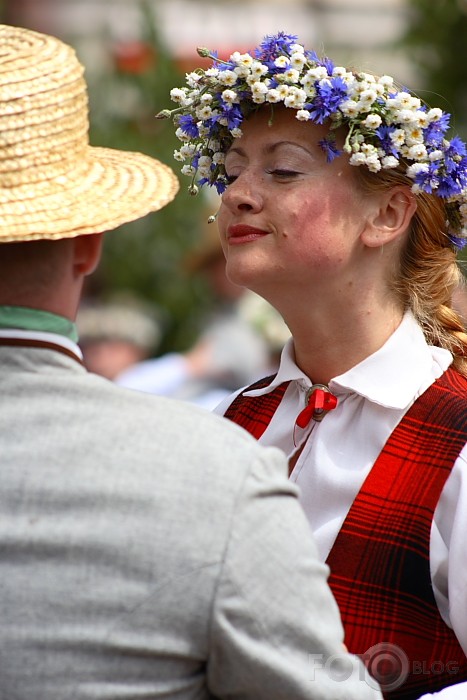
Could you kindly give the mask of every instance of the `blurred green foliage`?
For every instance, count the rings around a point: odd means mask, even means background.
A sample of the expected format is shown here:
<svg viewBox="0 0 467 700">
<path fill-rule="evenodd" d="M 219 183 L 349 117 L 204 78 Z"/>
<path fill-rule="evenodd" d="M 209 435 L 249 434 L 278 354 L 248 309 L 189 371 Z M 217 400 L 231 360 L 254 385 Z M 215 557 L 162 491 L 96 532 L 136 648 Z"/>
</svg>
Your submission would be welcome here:
<svg viewBox="0 0 467 700">
<path fill-rule="evenodd" d="M 409 12 L 407 29 L 401 41 L 406 49 L 408 56 L 414 63 L 423 81 L 424 91 L 417 91 L 431 106 L 437 106 L 452 114 L 451 124 L 453 131 L 466 140 L 467 136 L 467 0 L 407 0 Z M 467 271 L 467 252 L 464 248 L 459 255 L 463 269 Z"/>
<path fill-rule="evenodd" d="M 423 95 L 427 101 L 453 114 L 452 126 L 463 138 L 467 138 L 467 0 L 407 0 L 409 11 L 409 20 L 407 29 L 402 40 L 406 47 L 409 58 L 414 61 L 423 80 L 427 94 Z"/>
<path fill-rule="evenodd" d="M 163 337 L 158 352 L 186 349 L 194 339 L 206 313 L 215 302 L 203 280 L 184 273 L 183 262 L 187 251 L 196 246 L 209 213 L 203 196 L 193 197 L 188 194 L 189 179 L 180 175 L 180 191 L 175 200 L 165 208 L 140 220 L 123 226 L 106 236 L 103 259 L 98 271 L 90 278 L 86 293 L 102 301 L 127 291 L 153 304 L 162 313 Z M 184 84 L 184 78 L 173 57 L 156 30 L 157 22 L 152 5 L 143 0 L 141 4 L 141 37 L 136 43 L 119 46 L 106 37 L 102 37 L 103 45 L 108 47 L 110 59 L 106 70 L 86 70 L 90 96 L 90 144 L 147 153 L 169 164 L 179 176 L 179 165 L 173 160 L 173 151 L 181 145 L 174 133 L 174 128 L 169 120 L 156 120 L 155 115 L 162 109 L 173 106 L 170 100 L 170 88 Z"/>
</svg>

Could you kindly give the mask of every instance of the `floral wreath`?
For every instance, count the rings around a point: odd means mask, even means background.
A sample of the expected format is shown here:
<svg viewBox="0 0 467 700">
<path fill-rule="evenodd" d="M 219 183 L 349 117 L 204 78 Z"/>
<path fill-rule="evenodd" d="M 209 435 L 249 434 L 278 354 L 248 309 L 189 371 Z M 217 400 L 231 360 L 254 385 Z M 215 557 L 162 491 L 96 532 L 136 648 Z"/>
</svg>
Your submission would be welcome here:
<svg viewBox="0 0 467 700">
<path fill-rule="evenodd" d="M 371 172 L 395 168 L 402 162 L 406 167 L 406 174 L 413 181 L 412 192 L 435 194 L 444 199 L 449 223 L 449 238 L 454 247 L 460 248 L 467 243 L 467 147 L 457 135 L 449 141 L 445 135 L 449 127 L 450 115 L 438 108 L 430 108 L 406 90 L 397 90 L 390 76 L 377 77 L 363 72 L 355 73 L 336 65 L 327 57 L 321 58 L 313 51 L 306 51 L 295 36 L 280 32 L 273 36 L 267 36 L 252 53 L 233 53 L 228 61 L 223 61 L 207 49 L 198 49 L 199 56 L 212 59 L 212 66 L 205 70 L 199 69 L 186 75 L 186 86 L 172 89 L 169 96 L 179 107 L 160 112 L 156 118 L 172 118 L 176 127 L 176 135 L 183 144 L 174 154 L 175 160 L 184 162 L 181 172 L 191 178 L 190 192 L 195 195 L 203 185 L 214 186 L 220 195 L 228 185 L 224 164 L 225 154 L 234 139 L 242 136 L 241 125 L 245 118 L 261 105 L 282 103 L 286 107 L 295 109 L 297 120 L 329 125 L 329 134 L 319 142 L 328 162 L 345 152 L 352 166 L 366 165 Z M 348 127 L 343 150 L 337 148 L 334 131 L 342 126 Z"/>
</svg>

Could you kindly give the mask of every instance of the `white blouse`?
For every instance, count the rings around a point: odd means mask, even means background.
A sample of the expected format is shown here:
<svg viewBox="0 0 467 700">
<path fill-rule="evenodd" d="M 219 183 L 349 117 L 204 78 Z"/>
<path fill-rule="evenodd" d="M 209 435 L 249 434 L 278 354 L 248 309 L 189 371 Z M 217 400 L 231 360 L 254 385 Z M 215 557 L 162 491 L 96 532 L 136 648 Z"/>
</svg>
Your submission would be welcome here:
<svg viewBox="0 0 467 700">
<path fill-rule="evenodd" d="M 283 382 L 291 380 L 281 403 L 260 440 L 262 444 L 278 446 L 290 457 L 303 446 L 290 478 L 300 487 L 302 504 L 311 525 L 322 560 L 326 559 L 349 509 L 371 468 L 393 430 L 413 403 L 451 364 L 452 356 L 447 350 L 427 345 L 421 330 L 411 313 L 407 313 L 399 327 L 382 348 L 345 373 L 332 379 L 328 387 L 338 399 L 338 405 L 318 423 L 313 421 L 304 429 L 294 428 L 296 417 L 305 406 L 305 393 L 312 383 L 295 364 L 293 343 L 290 339 L 283 350 L 278 375 L 267 388 L 245 393 L 249 396 L 262 395 Z M 467 445 L 457 460 L 443 490 L 434 515 L 430 544 L 430 570 L 435 597 L 441 616 L 453 630 L 467 655 L 467 549 L 465 545 L 467 529 Z M 214 410 L 223 415 L 236 394 L 232 394 Z"/>
</svg>

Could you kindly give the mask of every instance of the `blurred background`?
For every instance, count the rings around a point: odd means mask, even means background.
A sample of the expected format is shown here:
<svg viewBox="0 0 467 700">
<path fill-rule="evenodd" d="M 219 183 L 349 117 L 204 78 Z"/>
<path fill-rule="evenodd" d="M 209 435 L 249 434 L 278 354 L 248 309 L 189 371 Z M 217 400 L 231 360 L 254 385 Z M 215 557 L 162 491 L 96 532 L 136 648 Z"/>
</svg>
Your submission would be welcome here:
<svg viewBox="0 0 467 700">
<path fill-rule="evenodd" d="M 302 44 L 327 54 L 339 63 L 378 73 L 387 73 L 431 104 L 455 113 L 454 130 L 467 139 L 467 0 L 287 0 L 199 0 L 0 0 L 0 21 L 54 34 L 74 46 L 86 70 L 91 106 L 91 140 L 92 144 L 146 152 L 177 168 L 171 156 L 179 144 L 168 121 L 153 118 L 159 110 L 173 106 L 169 98 L 170 88 L 184 84 L 184 74 L 201 63 L 195 47 L 205 46 L 226 57 L 234 50 L 251 50 L 266 35 L 282 30 L 298 35 Z M 228 300 L 217 283 L 207 262 L 215 260 L 218 253 L 215 224 L 208 227 L 207 218 L 218 208 L 217 195 L 192 197 L 186 192 L 189 179 L 182 176 L 180 196 L 169 207 L 136 223 L 125 225 L 107 237 L 103 261 L 99 271 L 89 280 L 84 307 L 111 306 L 115 326 L 120 306 L 151 318 L 153 334 L 137 358 L 154 358 L 171 353 L 184 354 L 195 344 L 209 321 Z M 242 305 L 257 315 L 250 321 L 263 330 L 271 322 L 274 327 L 274 353 L 287 336 L 287 330 L 277 331 L 277 319 L 271 320 L 270 311 L 255 303 Z M 94 327 L 105 326 L 101 319 Z"/>
</svg>

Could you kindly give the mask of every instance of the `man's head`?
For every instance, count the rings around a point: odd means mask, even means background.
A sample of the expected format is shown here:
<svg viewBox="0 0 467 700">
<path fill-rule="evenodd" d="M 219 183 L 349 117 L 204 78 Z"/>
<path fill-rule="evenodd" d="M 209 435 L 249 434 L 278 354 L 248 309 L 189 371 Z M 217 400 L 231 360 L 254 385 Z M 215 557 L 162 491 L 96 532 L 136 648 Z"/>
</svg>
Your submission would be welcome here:
<svg viewBox="0 0 467 700">
<path fill-rule="evenodd" d="M 103 238 L 102 234 L 93 234 L 52 240 L 42 239 L 18 243 L 7 243 L 0 246 L 0 304 L 4 305 L 21 306 L 44 309 L 74 319 L 80 300 L 84 278 L 95 270 L 99 262 Z"/>
<path fill-rule="evenodd" d="M 74 273 L 89 274 L 97 263 L 101 243 L 99 234 L 158 210 L 170 202 L 178 192 L 178 180 L 169 167 L 146 155 L 89 146 L 88 98 L 83 68 L 72 48 L 54 37 L 14 26 L 0 25 L 0 269 L 3 279 L 0 289 L 0 303 L 24 303 L 27 290 L 42 287 L 40 283 L 53 282 L 58 273 L 54 265 L 72 261 Z"/>
</svg>

